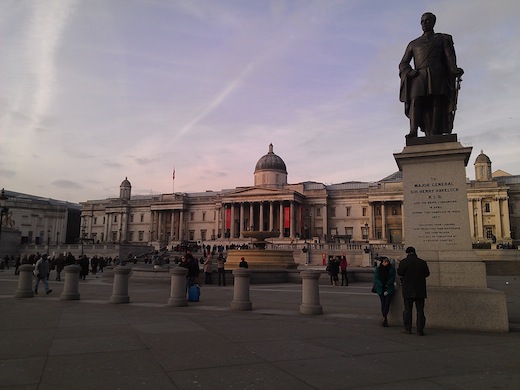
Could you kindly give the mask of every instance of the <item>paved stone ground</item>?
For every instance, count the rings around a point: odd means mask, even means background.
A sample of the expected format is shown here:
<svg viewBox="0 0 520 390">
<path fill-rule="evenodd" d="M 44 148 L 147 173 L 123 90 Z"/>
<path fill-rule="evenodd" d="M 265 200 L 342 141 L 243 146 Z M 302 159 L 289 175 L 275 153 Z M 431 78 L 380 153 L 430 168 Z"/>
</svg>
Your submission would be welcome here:
<svg viewBox="0 0 520 390">
<path fill-rule="evenodd" d="M 33 298 L 16 299 L 17 278 L 11 268 L 0 273 L 0 389 L 328 389 L 518 389 L 520 384 L 520 277 L 489 277 L 489 284 L 506 292 L 510 319 L 510 333 L 467 332 L 427 328 L 425 337 L 400 334 L 401 324 L 393 324 L 388 328 L 381 327 L 377 297 L 370 292 L 370 283 L 352 284 L 348 287 L 319 286 L 324 315 L 308 316 L 299 314 L 301 299 L 301 284 L 251 285 L 252 312 L 231 312 L 230 305 L 233 298 L 233 286 L 202 285 L 201 301 L 178 308 L 167 306 L 170 288 L 168 283 L 147 283 L 129 281 L 130 304 L 109 304 L 113 280 L 91 275 L 79 284 L 80 301 L 61 301 L 63 282 L 50 282 L 53 292 L 47 296 L 41 293 Z"/>
</svg>

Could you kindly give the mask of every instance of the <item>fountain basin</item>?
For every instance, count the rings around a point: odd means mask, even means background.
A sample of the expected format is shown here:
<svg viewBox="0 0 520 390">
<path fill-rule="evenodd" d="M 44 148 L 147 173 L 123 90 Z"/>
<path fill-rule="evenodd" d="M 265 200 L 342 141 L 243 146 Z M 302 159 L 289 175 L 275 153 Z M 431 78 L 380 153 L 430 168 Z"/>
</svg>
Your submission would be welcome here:
<svg viewBox="0 0 520 390">
<path fill-rule="evenodd" d="M 286 269 L 294 269 L 298 267 L 294 260 L 293 250 L 277 250 L 255 249 L 247 249 L 245 250 L 230 250 L 229 249 L 225 267 L 231 270 L 239 268 L 239 264 L 243 256 L 247 262 L 250 269 L 275 270 Z"/>
</svg>

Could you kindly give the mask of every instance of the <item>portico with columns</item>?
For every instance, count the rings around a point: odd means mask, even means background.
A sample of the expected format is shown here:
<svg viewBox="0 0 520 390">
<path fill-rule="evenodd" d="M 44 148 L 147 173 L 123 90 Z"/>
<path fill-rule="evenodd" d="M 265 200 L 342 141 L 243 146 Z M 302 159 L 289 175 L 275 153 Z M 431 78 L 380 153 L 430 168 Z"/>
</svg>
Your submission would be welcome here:
<svg viewBox="0 0 520 390">
<path fill-rule="evenodd" d="M 219 231 L 226 238 L 243 238 L 243 231 L 264 231 L 279 232 L 278 238 L 294 238 L 301 235 L 302 224 L 301 220 L 303 196 L 295 191 L 262 187 L 258 188 L 253 187 L 226 195 L 222 200 L 222 206 L 218 214 L 221 217 L 219 221 Z"/>
</svg>

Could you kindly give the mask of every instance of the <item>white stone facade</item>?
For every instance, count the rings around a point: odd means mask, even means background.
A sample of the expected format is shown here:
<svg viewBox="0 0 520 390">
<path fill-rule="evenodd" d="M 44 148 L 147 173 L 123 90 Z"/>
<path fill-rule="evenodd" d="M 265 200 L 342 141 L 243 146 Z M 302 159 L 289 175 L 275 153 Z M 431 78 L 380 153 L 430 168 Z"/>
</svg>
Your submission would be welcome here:
<svg viewBox="0 0 520 390">
<path fill-rule="evenodd" d="M 248 230 L 272 231 L 278 232 L 278 238 L 273 242 L 288 243 L 297 241 L 346 243 L 351 242 L 368 242 L 372 244 L 403 243 L 403 197 L 402 180 L 399 172 L 377 182 L 351 182 L 329 185 L 313 182 L 287 184 L 287 171 L 282 159 L 273 153 L 273 145 L 269 145 L 269 152 L 258 161 L 254 175 L 255 185 L 248 187 L 237 187 L 233 190 L 211 191 L 199 193 L 181 193 L 144 196 L 131 196 L 131 184 L 126 178 L 121 185 L 119 198 L 81 202 L 83 238 L 92 239 L 94 243 L 129 243 L 165 247 L 187 241 L 209 244 L 221 244 L 248 242 L 241 233 Z M 520 176 L 491 177 L 491 161 L 482 153 L 476 159 L 475 166 L 477 181 L 468 182 L 468 207 L 471 223 L 472 243 L 511 243 L 520 228 Z"/>
</svg>

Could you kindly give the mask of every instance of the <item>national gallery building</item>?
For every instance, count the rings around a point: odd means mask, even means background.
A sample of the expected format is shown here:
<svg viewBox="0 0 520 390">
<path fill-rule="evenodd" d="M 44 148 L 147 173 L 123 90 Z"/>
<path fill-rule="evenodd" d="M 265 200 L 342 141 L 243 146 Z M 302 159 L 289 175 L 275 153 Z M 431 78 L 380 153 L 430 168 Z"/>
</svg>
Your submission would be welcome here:
<svg viewBox="0 0 520 390">
<path fill-rule="evenodd" d="M 142 196 L 132 196 L 130 182 L 126 179 L 120 184 L 120 197 L 101 200 L 91 200 L 81 203 L 81 237 L 95 243 L 120 243 L 148 245 L 160 248 L 184 242 L 198 242 L 206 245 L 247 243 L 251 240 L 244 237 L 244 232 L 251 230 L 272 232 L 277 236 L 271 241 L 278 244 L 299 242 L 322 243 L 339 243 L 402 244 L 407 242 L 403 232 L 403 188 L 401 171 L 375 182 L 347 182 L 329 185 L 316 182 L 289 184 L 287 168 L 282 158 L 275 154 L 271 143 L 267 154 L 258 159 L 254 171 L 254 185 L 232 189 L 194 193 L 182 193 Z M 520 229 L 520 176 L 514 176 L 500 170 L 492 173 L 490 159 L 482 152 L 474 162 L 476 180 L 467 182 L 472 243 L 508 244 L 517 239 L 515 235 Z"/>
</svg>

